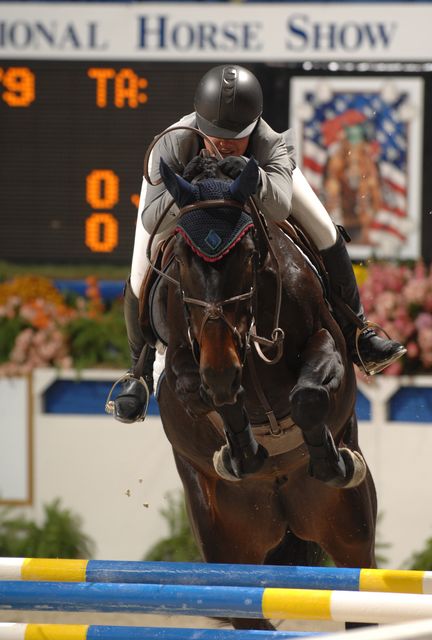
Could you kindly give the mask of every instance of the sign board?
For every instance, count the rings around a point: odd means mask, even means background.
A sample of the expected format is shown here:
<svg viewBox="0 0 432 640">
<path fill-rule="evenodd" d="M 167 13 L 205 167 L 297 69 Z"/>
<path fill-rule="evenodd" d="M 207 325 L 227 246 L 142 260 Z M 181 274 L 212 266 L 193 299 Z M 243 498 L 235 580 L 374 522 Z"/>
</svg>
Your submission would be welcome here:
<svg viewBox="0 0 432 640">
<path fill-rule="evenodd" d="M 353 3 L 314 3 L 210 4 L 197 6 L 193 3 L 109 3 L 45 3 L 2 3 L 0 18 L 0 56 L 7 58 L 111 60 L 166 61 L 258 61 L 351 60 L 431 60 L 429 26 L 432 22 L 432 5 L 425 3 L 369 4 Z"/>
</svg>

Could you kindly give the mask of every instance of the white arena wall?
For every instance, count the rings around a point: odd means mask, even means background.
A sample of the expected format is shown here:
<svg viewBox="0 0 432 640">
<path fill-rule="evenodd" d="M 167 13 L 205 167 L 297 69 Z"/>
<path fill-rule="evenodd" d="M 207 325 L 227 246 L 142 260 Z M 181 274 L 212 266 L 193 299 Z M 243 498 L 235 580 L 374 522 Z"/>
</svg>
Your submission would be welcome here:
<svg viewBox="0 0 432 640">
<path fill-rule="evenodd" d="M 165 437 L 159 418 L 151 415 L 144 423 L 124 425 L 107 416 L 59 415 L 44 413 L 42 400 L 44 392 L 60 374 L 53 369 L 39 369 L 33 373 L 29 403 L 32 441 L 30 466 L 26 466 L 23 439 L 1 455 L 14 459 L 13 469 L 32 475 L 32 504 L 21 507 L 29 516 L 39 520 L 43 513 L 43 506 L 60 497 L 63 505 L 82 517 L 84 531 L 96 541 L 96 559 L 140 560 L 146 550 L 167 533 L 167 526 L 159 511 L 166 505 L 166 493 L 180 488 L 170 446 Z M 391 422 L 387 420 L 387 400 L 402 385 L 432 385 L 432 378 L 417 379 L 380 377 L 360 386 L 361 391 L 371 402 L 371 420 L 360 422 L 360 442 L 376 482 L 381 516 L 378 529 L 378 542 L 391 545 L 380 552 L 387 558 L 387 568 L 398 568 L 432 536 L 432 511 L 430 507 L 430 488 L 432 484 L 432 424 Z M 6 409 L 24 403 L 22 392 L 13 382 L 0 380 L 0 436 L 5 443 L 4 433 L 11 432 L 14 413 Z M 115 380 L 119 372 L 93 370 L 81 372 L 81 379 L 98 380 Z M 0 475 L 1 498 L 14 498 L 3 493 L 15 481 Z M 61 378 L 75 378 L 76 372 L 61 373 Z"/>
</svg>

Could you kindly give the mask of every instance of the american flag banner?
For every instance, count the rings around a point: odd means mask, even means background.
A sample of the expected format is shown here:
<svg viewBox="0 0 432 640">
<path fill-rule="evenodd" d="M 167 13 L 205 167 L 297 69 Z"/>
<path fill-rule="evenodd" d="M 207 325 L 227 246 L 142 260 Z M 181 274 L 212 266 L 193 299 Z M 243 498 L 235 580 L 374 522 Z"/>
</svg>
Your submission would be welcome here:
<svg viewBox="0 0 432 640">
<path fill-rule="evenodd" d="M 296 131 L 298 146 L 298 165 L 335 222 L 344 226 L 352 238 L 349 248 L 351 256 L 359 259 L 371 256 L 390 258 L 417 258 L 420 252 L 421 214 L 420 216 L 423 97 L 422 80 L 417 78 L 359 78 L 309 77 L 292 79 L 290 95 L 291 103 L 290 124 Z"/>
</svg>

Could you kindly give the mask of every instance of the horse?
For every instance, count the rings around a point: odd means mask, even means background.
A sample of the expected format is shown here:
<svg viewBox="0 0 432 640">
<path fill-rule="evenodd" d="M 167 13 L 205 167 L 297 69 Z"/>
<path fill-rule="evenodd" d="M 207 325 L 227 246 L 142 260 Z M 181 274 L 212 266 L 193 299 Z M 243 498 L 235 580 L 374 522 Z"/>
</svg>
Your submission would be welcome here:
<svg viewBox="0 0 432 640">
<path fill-rule="evenodd" d="M 251 199 L 258 186 L 259 174 L 256 162 L 252 158 L 235 181 L 216 177 L 187 182 L 161 161 L 160 172 L 166 187 L 180 208 L 172 249 L 172 256 L 161 279 L 165 292 L 165 323 L 169 334 L 164 371 L 157 393 L 161 418 L 184 489 L 189 520 L 204 561 L 215 563 L 310 565 L 319 563 L 324 551 L 338 567 L 376 567 L 374 548 L 377 504 L 373 479 L 359 448 L 355 410 L 356 378 L 342 335 L 326 299 L 323 281 L 304 250 L 277 223 L 263 220 Z M 231 619 L 235 629 L 275 629 L 270 620 Z"/>
</svg>

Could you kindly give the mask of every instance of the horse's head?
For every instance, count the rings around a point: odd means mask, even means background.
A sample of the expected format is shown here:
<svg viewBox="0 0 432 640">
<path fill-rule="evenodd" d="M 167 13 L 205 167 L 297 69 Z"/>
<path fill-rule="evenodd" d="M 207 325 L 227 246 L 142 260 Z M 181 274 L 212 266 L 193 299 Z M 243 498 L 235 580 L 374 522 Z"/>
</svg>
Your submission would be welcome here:
<svg viewBox="0 0 432 640">
<path fill-rule="evenodd" d="M 212 179 L 205 179 L 193 185 L 176 175 L 162 160 L 160 170 L 165 185 L 182 211 L 176 229 L 175 257 L 177 261 L 181 291 L 188 326 L 189 338 L 195 359 L 199 365 L 202 386 L 216 406 L 235 403 L 240 388 L 241 372 L 253 319 L 253 304 L 257 253 L 252 219 L 244 210 L 245 201 L 256 191 L 259 176 L 256 162 L 251 159 L 235 182 Z"/>
</svg>

